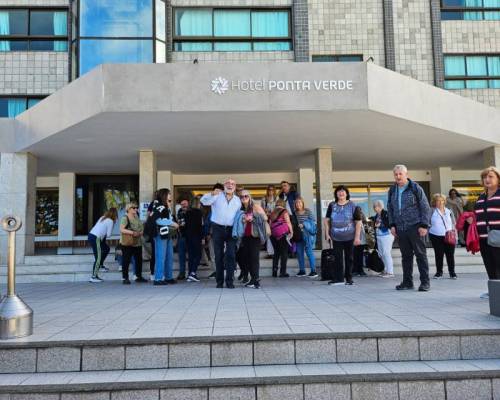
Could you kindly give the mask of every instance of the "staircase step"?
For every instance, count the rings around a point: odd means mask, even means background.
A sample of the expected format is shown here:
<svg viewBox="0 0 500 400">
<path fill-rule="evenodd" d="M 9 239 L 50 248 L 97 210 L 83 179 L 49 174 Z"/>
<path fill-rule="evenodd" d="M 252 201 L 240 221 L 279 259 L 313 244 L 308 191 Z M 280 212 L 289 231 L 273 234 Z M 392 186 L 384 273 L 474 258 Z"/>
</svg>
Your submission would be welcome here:
<svg viewBox="0 0 500 400">
<path fill-rule="evenodd" d="M 341 399 L 413 399 L 417 398 L 442 399 L 497 399 L 500 394 L 500 359 L 488 360 L 460 361 L 421 361 L 389 363 L 357 363 L 253 366 L 157 369 L 144 370 L 53 373 L 0 374 L 0 394 L 60 395 L 64 398 L 96 398 L 171 399 L 175 398 L 196 399 L 230 399 L 234 398 L 259 400 L 292 399 L 331 399 L 330 394 L 335 393 Z"/>
</svg>

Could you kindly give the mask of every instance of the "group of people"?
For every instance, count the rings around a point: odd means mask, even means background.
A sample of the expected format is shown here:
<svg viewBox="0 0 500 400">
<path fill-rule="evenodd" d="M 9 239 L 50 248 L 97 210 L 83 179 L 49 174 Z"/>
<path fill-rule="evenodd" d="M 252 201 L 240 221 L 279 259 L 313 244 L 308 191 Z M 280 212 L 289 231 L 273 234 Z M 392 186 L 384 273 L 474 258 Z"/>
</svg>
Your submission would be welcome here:
<svg viewBox="0 0 500 400">
<path fill-rule="evenodd" d="M 248 191 L 238 187 L 233 179 L 228 179 L 222 184 L 216 184 L 211 192 L 193 200 L 181 199 L 179 209 L 174 206 L 170 189 L 160 189 L 148 209 L 149 216 L 145 224 L 139 219 L 136 204 L 127 204 L 125 215 L 120 221 L 123 284 L 129 284 L 129 264 L 134 259 L 136 282 L 148 282 L 142 275 L 142 246 L 149 247 L 151 268 L 154 285 L 173 284 L 182 279 L 198 283 L 197 270 L 205 250 L 210 259 L 209 240 L 212 246 L 215 262 L 216 288 L 234 288 L 234 273 L 238 264 L 241 271 L 238 278 L 247 287 L 260 289 L 260 251 L 264 246 L 272 259 L 272 277 L 289 277 L 286 264 L 290 253 L 296 254 L 299 266 L 298 276 L 317 277 L 314 252 L 317 233 L 316 218 L 303 199 L 286 181 L 281 182 L 281 192 L 276 196 L 274 186 L 269 186 L 263 199 L 256 202 Z M 419 291 L 430 291 L 430 280 L 426 244 L 429 239 L 434 250 L 436 267 L 435 279 L 443 278 L 443 265 L 446 258 L 450 279 L 456 279 L 454 252 L 459 241 L 466 245 L 469 251 L 480 251 L 488 274 L 489 279 L 500 279 L 500 171 L 494 167 L 486 168 L 481 174 L 484 191 L 477 201 L 473 212 L 465 212 L 459 193 L 454 189 L 450 190 L 448 199 L 442 194 L 433 194 L 430 204 L 421 186 L 409 178 L 405 165 L 396 165 L 393 170 L 395 183 L 390 188 L 386 207 L 379 199 L 373 205 L 375 214 L 368 219 L 350 197 L 349 189 L 343 185 L 336 187 L 333 200 L 329 205 L 323 223 L 324 238 L 330 245 L 334 254 L 332 268 L 328 273 L 330 285 L 353 285 L 353 272 L 363 275 L 364 250 L 367 245 L 368 225 L 373 228 L 375 249 L 384 267 L 380 277 L 394 277 L 392 254 L 393 241 L 397 238 L 402 257 L 403 278 L 396 290 L 413 290 L 413 259 L 416 258 L 420 279 Z M 117 219 L 116 209 L 109 209 L 88 234 L 95 258 L 91 282 L 100 282 L 99 272 L 109 251 L 106 241 Z M 173 275 L 174 239 L 179 253 L 179 274 L 176 280 Z M 307 257 L 310 273 L 306 273 L 305 262 Z M 188 273 L 186 278 L 186 251 L 188 256 Z M 207 213 L 201 212 L 202 205 L 207 209 Z"/>
</svg>

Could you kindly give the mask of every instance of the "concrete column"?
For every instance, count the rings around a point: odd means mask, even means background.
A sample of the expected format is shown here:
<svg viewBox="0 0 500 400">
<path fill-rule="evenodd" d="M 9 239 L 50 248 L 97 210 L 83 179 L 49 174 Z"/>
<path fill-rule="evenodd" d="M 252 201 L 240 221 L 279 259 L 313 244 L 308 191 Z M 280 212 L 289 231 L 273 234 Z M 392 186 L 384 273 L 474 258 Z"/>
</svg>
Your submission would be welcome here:
<svg viewBox="0 0 500 400">
<path fill-rule="evenodd" d="M 171 171 L 167 170 L 162 170 L 157 172 L 157 187 L 158 189 L 165 188 L 172 190 L 173 190 L 173 175 Z"/>
<path fill-rule="evenodd" d="M 312 211 L 314 202 L 313 201 L 314 197 L 313 193 L 314 179 L 314 171 L 311 169 L 303 168 L 298 170 L 298 191 L 300 195 L 304 198 L 305 203 L 305 207 L 310 208 Z"/>
<path fill-rule="evenodd" d="M 430 192 L 431 198 L 434 193 L 441 193 L 448 197 L 449 190 L 453 187 L 452 178 L 452 169 L 449 167 L 439 167 L 431 171 L 431 177 L 432 179 L 430 183 Z"/>
<path fill-rule="evenodd" d="M 22 219 L 22 228 L 17 232 L 16 239 L 16 263 L 24 263 L 24 255 L 34 255 L 34 249 L 35 225 L 36 191 L 37 161 L 36 157 L 29 153 L 2 153 L 0 163 L 0 217 L 10 214 L 18 216 Z M 0 235 L 0 264 L 6 264 L 7 258 L 7 235 L 5 231 L 1 230 Z"/>
<path fill-rule="evenodd" d="M 157 176 L 156 155 L 153 151 L 149 150 L 140 150 L 139 153 L 139 202 L 150 202 L 157 188 L 156 184 L 157 180 Z"/>
<path fill-rule="evenodd" d="M 494 166 L 498 168 L 500 168 L 500 145 L 496 145 L 498 146 L 493 146 L 483 151 L 484 167 Z"/>
<path fill-rule="evenodd" d="M 73 239 L 75 227 L 75 191 L 76 177 L 75 173 L 69 172 L 59 173 L 58 181 L 59 187 L 59 197 L 58 220 L 58 241 L 68 241 Z M 72 246 L 66 247 L 60 246 L 57 251 L 58 254 L 72 254 L 73 250 Z"/>
<path fill-rule="evenodd" d="M 328 243 L 324 240 L 323 223 L 322 225 L 323 217 L 323 211 L 322 207 L 323 201 L 329 201 L 333 199 L 333 194 L 332 185 L 333 181 L 332 176 L 332 148 L 320 148 L 315 151 L 315 171 L 316 193 L 316 206 L 318 225 L 318 233 L 320 239 L 321 247 L 323 249 L 328 247 Z"/>
</svg>

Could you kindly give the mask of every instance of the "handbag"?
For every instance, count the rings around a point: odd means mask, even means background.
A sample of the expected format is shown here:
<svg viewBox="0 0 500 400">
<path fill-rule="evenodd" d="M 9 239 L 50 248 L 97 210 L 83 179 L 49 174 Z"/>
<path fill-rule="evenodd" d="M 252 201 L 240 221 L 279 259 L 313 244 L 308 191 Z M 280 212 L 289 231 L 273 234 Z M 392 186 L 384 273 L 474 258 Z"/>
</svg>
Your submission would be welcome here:
<svg viewBox="0 0 500 400">
<path fill-rule="evenodd" d="M 135 243 L 135 238 L 134 236 L 130 234 L 122 233 L 121 244 L 123 246 L 133 246 Z M 130 221 L 128 217 L 129 216 L 126 216 L 127 220 L 127 224 L 125 228 L 125 229 L 129 229 L 130 225 Z"/>
<path fill-rule="evenodd" d="M 298 219 L 296 215 L 292 215 L 292 224 L 293 230 L 292 241 L 296 243 L 298 242 L 302 242 L 303 240 L 303 233 L 299 225 Z"/>
<path fill-rule="evenodd" d="M 456 246 L 457 242 L 457 238 L 456 231 L 454 230 L 446 230 L 444 240 L 445 243 L 449 245 Z M 441 218 L 445 229 L 447 229 L 445 221 L 442 215 L 436 210 Z"/>
<path fill-rule="evenodd" d="M 487 230 L 488 235 L 487 239 L 487 243 L 488 245 L 493 247 L 500 248 L 500 230 L 498 230 L 490 229 L 490 227 L 488 219 L 487 208 L 487 197 L 485 197 L 484 206 L 484 212 Z"/>
</svg>

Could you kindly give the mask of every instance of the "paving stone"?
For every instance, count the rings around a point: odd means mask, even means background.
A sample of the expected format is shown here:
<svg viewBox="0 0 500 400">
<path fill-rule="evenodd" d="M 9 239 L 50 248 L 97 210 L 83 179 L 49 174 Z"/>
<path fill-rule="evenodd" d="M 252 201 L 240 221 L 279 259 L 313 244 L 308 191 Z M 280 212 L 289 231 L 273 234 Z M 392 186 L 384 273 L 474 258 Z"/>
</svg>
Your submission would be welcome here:
<svg viewBox="0 0 500 400">
<path fill-rule="evenodd" d="M 186 367 L 205 367 L 210 366 L 210 344 L 203 344 L 189 343 L 187 344 L 172 344 L 169 348 L 169 368 Z"/>
<path fill-rule="evenodd" d="M 236 366 L 253 365 L 253 347 L 252 342 L 233 342 L 229 343 L 212 343 L 212 366 Z"/>
<path fill-rule="evenodd" d="M 110 392 L 92 392 L 88 393 L 87 392 L 83 393 L 62 393 L 61 396 L 61 400 L 110 400 L 110 396 L 111 396 Z"/>
<path fill-rule="evenodd" d="M 398 400 L 398 384 L 395 382 L 362 382 L 360 383 L 356 382 L 352 384 L 352 400 Z"/>
<path fill-rule="evenodd" d="M 465 336 L 461 337 L 461 350 L 463 359 L 473 359 L 496 358 L 500 358 L 500 335 L 476 335 L 474 336 Z"/>
<path fill-rule="evenodd" d="M 304 400 L 351 400 L 351 392 L 349 384 L 335 384 L 327 383 L 325 384 L 308 384 L 304 385 L 304 391 L 305 395 Z"/>
<path fill-rule="evenodd" d="M 36 349 L 2 349 L 0 352 L 0 373 L 21 373 L 36 372 Z"/>
<path fill-rule="evenodd" d="M 323 339 L 321 340 L 295 340 L 296 364 L 317 363 L 336 363 L 336 344 L 335 339 Z"/>
<path fill-rule="evenodd" d="M 492 380 L 493 390 L 493 399 L 496 400 L 500 400 L 500 379 L 494 379 Z"/>
<path fill-rule="evenodd" d="M 195 389 L 187 388 L 185 389 L 170 389 L 160 390 L 160 400 L 208 400 L 208 389 Z"/>
<path fill-rule="evenodd" d="M 377 354 L 377 340 L 373 338 L 369 338 L 365 339 L 337 339 L 337 362 L 363 362 L 378 361 Z"/>
<path fill-rule="evenodd" d="M 466 400 L 470 399 L 479 400 L 490 400 L 492 393 L 491 381 L 486 379 L 472 379 L 468 380 L 450 380 L 446 382 L 446 386 L 447 400 Z"/>
<path fill-rule="evenodd" d="M 445 400 L 445 390 L 444 381 L 414 381 L 410 382 L 400 381 L 399 384 L 399 400 Z"/>
<path fill-rule="evenodd" d="M 159 400 L 159 390 L 128 390 L 126 391 L 121 391 L 111 392 L 111 400 Z"/>
<path fill-rule="evenodd" d="M 457 336 L 437 336 L 433 337 L 420 337 L 420 360 L 447 360 L 460 359 L 460 338 Z"/>
<path fill-rule="evenodd" d="M 257 387 L 257 399 L 260 400 L 303 400 L 304 398 L 302 385 L 295 385 L 291 384 L 289 385 L 263 385 Z"/>
<path fill-rule="evenodd" d="M 168 368 L 168 345 L 139 345 L 137 346 L 127 346 L 125 350 L 126 352 L 126 369 L 135 369 L 164 368 Z"/>
<path fill-rule="evenodd" d="M 213 388 L 209 388 L 209 399 L 212 400 L 256 400 L 256 394 L 255 389 L 252 385 L 252 387 L 233 387 Z"/>
<path fill-rule="evenodd" d="M 49 348 L 42 348 L 38 349 L 37 362 L 37 372 L 53 372 L 76 371 L 80 371 L 80 364 L 81 352 L 80 348 L 62 347 L 53 347 Z"/>
<path fill-rule="evenodd" d="M 59 394 L 38 394 L 32 393 L 34 394 L 11 394 L 10 399 L 11 400 L 59 400 Z"/>
<path fill-rule="evenodd" d="M 282 341 L 261 341 L 254 342 L 254 365 L 285 364 L 295 364 L 295 357 L 294 340 L 284 340 Z"/>
<path fill-rule="evenodd" d="M 382 338 L 378 339 L 379 361 L 408 361 L 419 360 L 419 349 L 418 338 L 402 337 L 400 338 Z"/>
<path fill-rule="evenodd" d="M 125 351 L 123 346 L 102 346 L 90 347 L 83 347 L 82 358 L 82 370 L 85 371 L 110 370 L 120 370 L 125 368 Z"/>
</svg>

